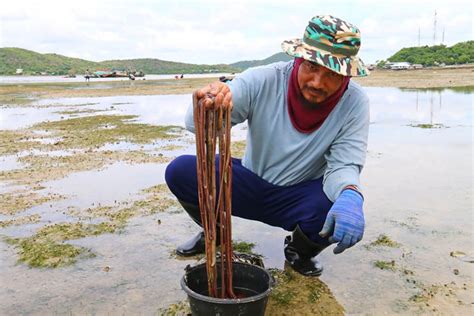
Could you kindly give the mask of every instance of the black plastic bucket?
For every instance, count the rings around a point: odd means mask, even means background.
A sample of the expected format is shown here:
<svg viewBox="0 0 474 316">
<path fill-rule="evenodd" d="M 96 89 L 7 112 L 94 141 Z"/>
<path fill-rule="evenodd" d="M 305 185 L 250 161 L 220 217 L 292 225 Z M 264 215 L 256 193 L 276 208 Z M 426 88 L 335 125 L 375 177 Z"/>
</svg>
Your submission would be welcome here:
<svg viewBox="0 0 474 316">
<path fill-rule="evenodd" d="M 272 279 L 268 271 L 260 267 L 250 264 L 233 262 L 233 283 L 235 294 L 242 294 L 245 298 L 235 299 L 225 299 L 208 297 L 207 273 L 205 264 L 201 264 L 197 266 L 187 269 L 186 273 L 181 280 L 181 287 L 187 293 L 191 309 L 192 315 L 196 316 L 205 315 L 218 315 L 222 316 L 235 315 L 250 315 L 254 316 L 259 315 L 264 315 L 267 302 L 271 289 Z M 218 273 L 218 285 L 220 282 L 220 273 Z"/>
</svg>

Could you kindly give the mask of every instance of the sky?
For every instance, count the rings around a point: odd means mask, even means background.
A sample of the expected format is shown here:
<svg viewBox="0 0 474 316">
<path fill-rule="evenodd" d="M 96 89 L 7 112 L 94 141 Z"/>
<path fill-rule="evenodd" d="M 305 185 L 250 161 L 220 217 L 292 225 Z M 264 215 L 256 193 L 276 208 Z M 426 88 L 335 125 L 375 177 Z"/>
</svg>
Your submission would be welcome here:
<svg viewBox="0 0 474 316">
<path fill-rule="evenodd" d="M 468 0 L 396 0 L 323 1 L 295 0 L 288 1 L 268 0 L 203 0 L 199 1 L 123 0 L 96 0 L 66 1 L 48 0 L 36 1 L 14 0 L 3 1 L 0 10 L 0 47 L 19 47 L 43 53 L 55 53 L 67 56 L 96 61 L 137 58 L 156 58 L 164 60 L 203 64 L 231 63 L 243 60 L 263 59 L 281 51 L 280 43 L 285 39 L 301 38 L 309 20 L 316 15 L 330 14 L 354 24 L 361 30 L 362 44 L 359 55 L 365 63 L 372 63 L 389 57 L 403 47 L 418 46 L 418 33 L 421 45 L 441 44 L 444 31 L 444 44 L 450 46 L 458 42 L 473 39 L 473 2 Z M 434 21 L 435 9 L 437 13 L 436 37 L 434 42 Z"/>
</svg>

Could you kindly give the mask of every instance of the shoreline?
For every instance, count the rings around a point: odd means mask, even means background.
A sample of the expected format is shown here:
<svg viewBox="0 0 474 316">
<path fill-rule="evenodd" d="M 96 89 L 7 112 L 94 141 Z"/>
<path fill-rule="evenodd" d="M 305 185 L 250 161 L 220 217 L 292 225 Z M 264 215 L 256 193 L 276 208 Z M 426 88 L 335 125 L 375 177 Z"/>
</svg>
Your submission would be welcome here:
<svg viewBox="0 0 474 316">
<path fill-rule="evenodd" d="M 451 68 L 431 68 L 423 69 L 401 70 L 373 70 L 369 76 L 356 78 L 354 80 L 363 86 L 368 87 L 392 87 L 412 89 L 439 88 L 449 88 L 474 87 L 474 66 L 470 65 L 469 67 Z"/>
<path fill-rule="evenodd" d="M 203 78 L 165 79 L 126 81 L 75 82 L 33 83 L 10 83 L 0 84 L 0 104 L 20 104 L 29 103 L 34 99 L 81 97 L 95 97 L 125 95 L 152 95 L 175 94 L 187 94 L 212 82 L 217 81 L 218 77 L 207 77 Z M 392 70 L 375 70 L 367 77 L 354 78 L 353 80 L 364 87 L 392 87 L 406 89 L 456 88 L 465 88 L 469 90 L 474 88 L 474 66 L 469 67 L 407 70 L 396 71 Z"/>
</svg>

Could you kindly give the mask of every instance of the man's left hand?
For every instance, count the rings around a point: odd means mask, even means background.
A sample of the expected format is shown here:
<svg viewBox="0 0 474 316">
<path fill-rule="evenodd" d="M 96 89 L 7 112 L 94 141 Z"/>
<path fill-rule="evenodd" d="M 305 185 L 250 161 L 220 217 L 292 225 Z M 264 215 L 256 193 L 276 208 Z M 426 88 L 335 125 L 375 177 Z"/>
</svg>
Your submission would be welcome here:
<svg viewBox="0 0 474 316">
<path fill-rule="evenodd" d="M 333 252 L 338 254 L 351 247 L 361 240 L 363 236 L 365 224 L 364 216 L 362 207 L 363 205 L 363 198 L 361 194 L 351 189 L 344 189 L 331 208 L 328 214 L 322 230 L 319 234 L 322 237 L 326 237 L 332 235 L 329 239 L 329 242 L 334 243 L 338 243 Z"/>
</svg>

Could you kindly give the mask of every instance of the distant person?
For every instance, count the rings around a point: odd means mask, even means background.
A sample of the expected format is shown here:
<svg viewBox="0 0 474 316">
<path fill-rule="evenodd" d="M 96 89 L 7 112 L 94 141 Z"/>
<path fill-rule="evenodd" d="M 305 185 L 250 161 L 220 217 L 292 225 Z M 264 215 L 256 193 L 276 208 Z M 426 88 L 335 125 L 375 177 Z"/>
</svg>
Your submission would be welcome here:
<svg viewBox="0 0 474 316">
<path fill-rule="evenodd" d="M 90 73 L 88 68 L 86 71 L 85 78 L 87 83 L 88 82 L 90 81 Z"/>
<path fill-rule="evenodd" d="M 369 100 L 364 90 L 350 77 L 366 76 L 368 72 L 363 62 L 357 55 L 361 42 L 359 29 L 353 25 L 330 15 L 314 16 L 307 26 L 302 39 L 285 40 L 282 44 L 283 50 L 295 59 L 288 62 L 281 62 L 246 70 L 227 83 L 218 81 L 195 92 L 198 99 L 208 98 L 209 103 L 216 96 L 223 97 L 223 106 L 232 107 L 232 125 L 247 121 L 248 125 L 246 150 L 243 159 L 232 158 L 232 215 L 269 224 L 293 232 L 284 239 L 284 253 L 289 266 L 303 275 L 314 276 L 321 275 L 322 267 L 315 257 L 332 243 L 337 243 L 333 253 L 339 254 L 358 243 L 363 238 L 365 223 L 363 209 L 364 199 L 359 178 L 365 162 L 369 124 Z M 196 169 L 196 155 L 186 155 L 178 157 L 168 165 L 165 176 L 168 186 L 194 221 L 200 223 Z M 186 256 L 204 252 L 204 236 L 202 231 L 193 238 L 176 249 L 178 255 Z M 186 113 L 186 128 L 194 133 L 193 106 Z"/>
<path fill-rule="evenodd" d="M 181 74 L 180 79 L 183 79 L 184 78 L 184 74 Z"/>
</svg>

